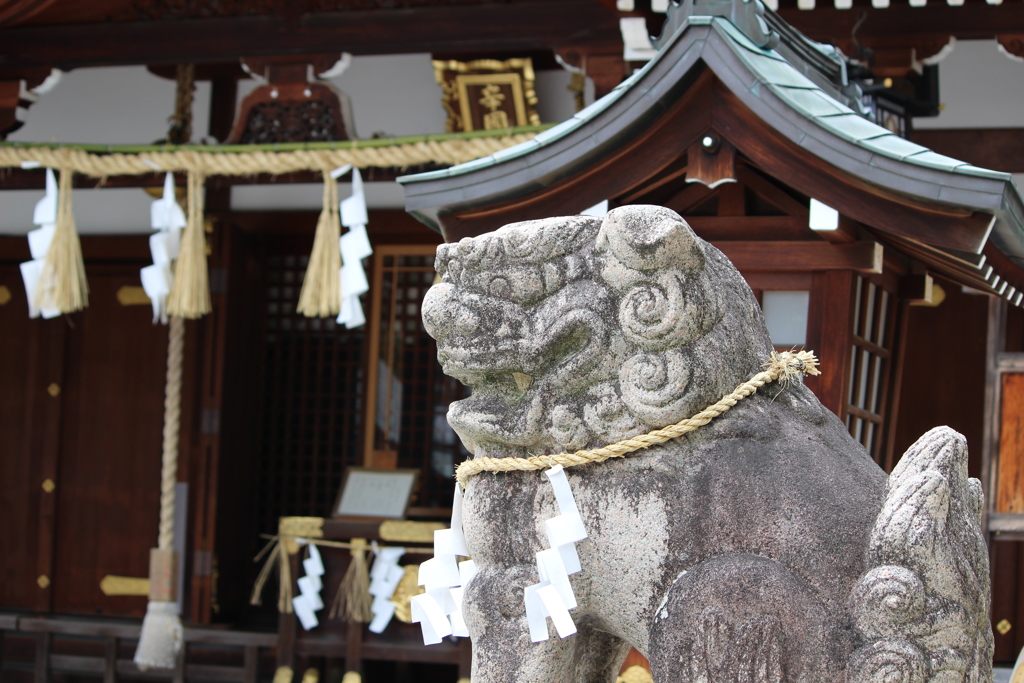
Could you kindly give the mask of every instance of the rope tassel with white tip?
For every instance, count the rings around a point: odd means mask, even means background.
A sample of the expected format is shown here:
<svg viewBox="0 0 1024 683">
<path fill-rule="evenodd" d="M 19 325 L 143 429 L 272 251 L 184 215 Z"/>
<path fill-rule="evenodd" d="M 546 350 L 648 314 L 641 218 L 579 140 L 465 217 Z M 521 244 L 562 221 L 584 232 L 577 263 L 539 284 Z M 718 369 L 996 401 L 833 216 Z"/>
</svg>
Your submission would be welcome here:
<svg viewBox="0 0 1024 683">
<path fill-rule="evenodd" d="M 150 554 L 150 588 L 149 601 L 134 659 L 139 668 L 144 670 L 148 668 L 173 669 L 182 644 L 183 632 L 177 601 L 177 583 L 178 559 L 174 547 L 174 517 L 178 454 L 185 323 L 181 317 L 172 317 L 170 321 L 165 403 L 161 481 L 160 515 L 158 545 Z"/>
</svg>

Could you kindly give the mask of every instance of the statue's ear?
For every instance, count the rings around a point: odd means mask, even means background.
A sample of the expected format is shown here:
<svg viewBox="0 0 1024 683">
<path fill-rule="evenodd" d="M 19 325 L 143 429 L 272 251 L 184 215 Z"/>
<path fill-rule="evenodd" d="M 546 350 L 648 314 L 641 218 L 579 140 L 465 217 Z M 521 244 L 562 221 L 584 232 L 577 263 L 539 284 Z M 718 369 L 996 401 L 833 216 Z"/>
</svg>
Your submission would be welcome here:
<svg viewBox="0 0 1024 683">
<path fill-rule="evenodd" d="M 704 266 L 704 252 L 702 242 L 683 219 L 676 212 L 663 207 L 647 205 L 630 205 L 614 209 L 607 214 L 602 224 L 598 241 L 620 261 L 628 267 L 641 271 L 652 271 L 662 269 L 696 270 Z"/>
<path fill-rule="evenodd" d="M 451 257 L 453 244 L 442 243 L 438 245 L 434 264 L 434 268 L 439 277 L 443 277 L 447 269 L 448 263 Z"/>
</svg>

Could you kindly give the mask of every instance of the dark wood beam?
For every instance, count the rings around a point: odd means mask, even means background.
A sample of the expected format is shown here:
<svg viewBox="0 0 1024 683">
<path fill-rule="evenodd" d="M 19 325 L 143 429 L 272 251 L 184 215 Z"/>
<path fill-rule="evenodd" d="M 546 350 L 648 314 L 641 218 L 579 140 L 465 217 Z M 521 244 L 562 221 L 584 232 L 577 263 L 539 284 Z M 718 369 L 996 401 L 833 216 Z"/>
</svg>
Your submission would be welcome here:
<svg viewBox="0 0 1024 683">
<path fill-rule="evenodd" d="M 861 15 L 866 18 L 856 34 L 862 42 L 880 38 L 895 39 L 910 37 L 916 40 L 924 36 L 954 36 L 960 39 L 976 39 L 993 38 L 999 34 L 1024 33 L 1024 3 L 1005 3 L 1001 5 L 990 5 L 986 3 L 969 3 L 962 6 L 950 6 L 945 3 L 929 3 L 923 7 L 911 7 L 906 4 L 894 4 L 887 8 L 860 7 L 850 10 L 837 10 L 826 0 L 821 0 L 814 10 L 806 11 L 793 8 L 780 8 L 777 14 L 812 39 L 832 43 L 849 40 Z"/>
<path fill-rule="evenodd" d="M 883 246 L 877 242 L 867 241 L 841 245 L 818 241 L 725 241 L 712 243 L 724 253 L 741 272 L 767 272 L 776 271 L 799 272 L 812 272 L 832 270 L 850 270 L 866 273 L 881 273 L 883 268 Z"/>
<path fill-rule="evenodd" d="M 942 154 L 965 161 L 983 168 L 1013 173 L 1024 173 L 1024 128 L 999 128 L 997 129 L 949 129 L 915 130 L 911 135 L 911 140 Z"/>
<path fill-rule="evenodd" d="M 292 24 L 273 16 L 139 22 L 107 22 L 75 25 L 33 26 L 0 30 L 0 75 L 27 65 L 45 65 L 68 69 L 90 66 L 192 62 L 231 62 L 243 56 L 322 53 L 346 51 L 356 55 L 437 52 L 453 53 L 544 50 L 556 47 L 605 52 L 622 50 L 617 14 L 590 0 L 566 0 L 553 2 L 435 6 L 415 8 L 305 14 Z"/>
</svg>

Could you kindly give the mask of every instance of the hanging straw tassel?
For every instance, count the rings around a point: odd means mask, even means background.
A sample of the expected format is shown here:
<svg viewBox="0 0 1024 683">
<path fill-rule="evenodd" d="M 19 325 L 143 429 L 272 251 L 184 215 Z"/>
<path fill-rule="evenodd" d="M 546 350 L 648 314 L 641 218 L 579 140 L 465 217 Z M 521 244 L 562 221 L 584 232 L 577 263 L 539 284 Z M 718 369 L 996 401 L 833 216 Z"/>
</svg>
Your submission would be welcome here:
<svg viewBox="0 0 1024 683">
<path fill-rule="evenodd" d="M 182 643 L 183 631 L 177 605 L 177 558 L 174 548 L 174 532 L 175 490 L 177 479 L 181 395 L 185 324 L 183 318 L 173 317 L 170 321 L 165 401 L 158 546 L 150 552 L 150 591 L 147 612 L 144 618 L 134 661 L 143 671 L 148 668 L 173 669 Z"/>
<path fill-rule="evenodd" d="M 49 308 L 58 310 L 63 314 L 84 309 L 88 304 L 88 289 L 80 241 L 74 222 L 71 203 L 73 170 L 61 168 L 58 186 L 58 204 L 55 230 L 46 256 L 34 302 L 39 309 Z"/>
<path fill-rule="evenodd" d="M 340 585 L 329 615 L 332 619 L 342 615 L 350 622 L 368 623 L 372 618 L 372 597 L 369 592 L 370 582 L 366 554 L 368 547 L 364 539 L 353 538 L 351 551 L 352 559 Z"/>
<path fill-rule="evenodd" d="M 284 541 L 278 536 L 254 559 L 258 562 L 269 547 L 270 553 L 256 580 L 250 599 L 250 605 L 262 605 L 262 591 L 274 568 L 278 568 L 279 578 L 278 609 L 280 613 L 293 613 L 292 599 L 293 595 L 292 586 L 290 561 Z"/>
<path fill-rule="evenodd" d="M 297 311 L 308 317 L 334 317 L 339 313 L 341 305 L 339 278 L 339 271 L 342 265 L 339 247 L 340 229 L 339 207 L 337 181 L 328 170 L 323 169 L 323 206 L 317 225 L 314 242 L 298 303 Z"/>
<path fill-rule="evenodd" d="M 173 282 L 167 305 L 168 316 L 196 319 L 212 311 L 205 247 L 203 193 L 204 175 L 198 171 L 188 171 L 187 195 L 188 207 L 187 224 L 183 234 L 178 258 L 175 263 Z"/>
</svg>

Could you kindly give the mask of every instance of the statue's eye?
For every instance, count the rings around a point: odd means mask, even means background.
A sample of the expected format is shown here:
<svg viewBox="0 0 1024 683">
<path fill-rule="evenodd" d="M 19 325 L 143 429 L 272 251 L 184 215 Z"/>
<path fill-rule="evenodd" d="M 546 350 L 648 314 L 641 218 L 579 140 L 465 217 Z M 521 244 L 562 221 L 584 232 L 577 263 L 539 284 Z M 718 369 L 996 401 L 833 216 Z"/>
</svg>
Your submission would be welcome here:
<svg viewBox="0 0 1024 683">
<path fill-rule="evenodd" d="M 496 277 L 491 279 L 488 285 L 488 293 L 492 296 L 503 298 L 509 298 L 512 292 L 512 288 L 510 283 L 505 277 Z"/>
</svg>

